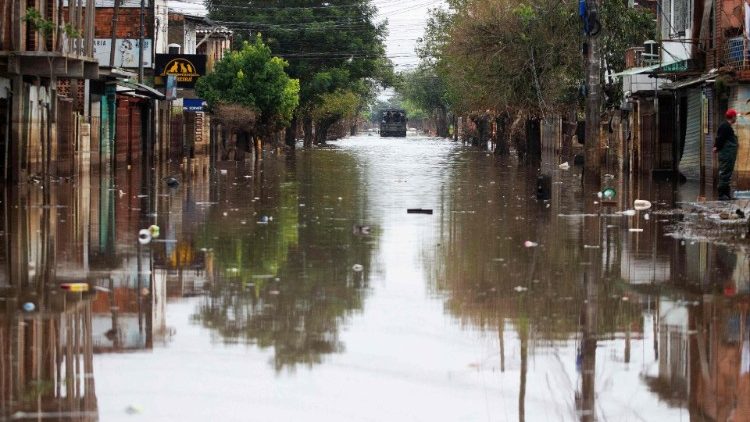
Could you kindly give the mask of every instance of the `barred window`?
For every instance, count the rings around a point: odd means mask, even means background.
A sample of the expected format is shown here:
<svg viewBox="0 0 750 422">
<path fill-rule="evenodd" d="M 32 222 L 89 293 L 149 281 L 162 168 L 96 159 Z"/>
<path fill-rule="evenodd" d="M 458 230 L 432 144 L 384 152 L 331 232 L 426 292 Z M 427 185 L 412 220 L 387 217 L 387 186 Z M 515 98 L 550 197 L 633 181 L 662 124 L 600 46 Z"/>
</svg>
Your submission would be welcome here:
<svg viewBox="0 0 750 422">
<path fill-rule="evenodd" d="M 671 31 L 672 35 L 675 36 L 679 35 L 684 36 L 686 30 L 690 27 L 691 15 L 690 0 L 673 0 L 672 26 Z"/>
</svg>

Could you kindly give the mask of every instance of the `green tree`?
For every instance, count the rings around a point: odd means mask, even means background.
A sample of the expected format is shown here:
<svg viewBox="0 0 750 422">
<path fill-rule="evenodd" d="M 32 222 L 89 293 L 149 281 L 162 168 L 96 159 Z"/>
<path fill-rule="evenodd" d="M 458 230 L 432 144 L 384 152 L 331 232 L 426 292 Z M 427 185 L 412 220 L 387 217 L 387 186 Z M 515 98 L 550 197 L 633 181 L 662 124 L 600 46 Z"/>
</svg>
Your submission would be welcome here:
<svg viewBox="0 0 750 422">
<path fill-rule="evenodd" d="M 642 45 L 645 41 L 654 39 L 656 35 L 656 22 L 655 17 L 651 11 L 633 7 L 629 7 L 626 0 L 603 1 L 599 11 L 603 29 L 601 34 L 602 40 L 603 58 L 604 62 L 602 67 L 603 71 L 613 73 L 623 71 L 625 67 L 625 53 L 628 48 Z M 610 104 L 619 104 L 622 92 L 621 81 L 605 90 Z"/>
<path fill-rule="evenodd" d="M 422 111 L 435 120 L 437 131 L 437 135 L 441 137 L 445 137 L 449 136 L 448 125 L 448 117 L 449 105 L 447 87 L 444 80 L 438 73 L 434 66 L 423 64 L 415 70 L 401 73 L 397 90 L 409 105 Z M 409 113 L 410 118 L 415 118 L 414 113 Z"/>
<path fill-rule="evenodd" d="M 351 119 L 355 117 L 361 106 L 362 98 L 353 91 L 339 90 L 332 93 L 325 93 L 321 95 L 320 103 L 313 109 L 311 115 L 316 123 L 316 137 L 319 144 L 325 144 L 329 127 L 342 119 Z"/>
<path fill-rule="evenodd" d="M 386 23 L 375 24 L 376 10 L 369 0 L 293 0 L 281 2 L 277 0 L 261 0 L 248 2 L 244 0 L 208 0 L 207 5 L 210 17 L 219 23 L 233 29 L 240 38 L 247 37 L 254 33 L 261 33 L 270 47 L 290 64 L 288 71 L 291 76 L 300 80 L 300 106 L 296 113 L 287 137 L 287 143 L 292 147 L 296 138 L 297 121 L 301 119 L 304 124 L 306 144 L 312 143 L 313 126 L 321 127 L 321 121 L 315 122 L 313 116 L 322 114 L 314 110 L 318 107 L 326 107 L 324 95 L 346 90 L 358 95 L 363 99 L 356 111 L 360 113 L 378 83 L 387 82 L 392 74 L 392 66 L 385 56 L 384 38 L 386 33 Z"/>
<path fill-rule="evenodd" d="M 199 79 L 196 85 L 196 93 L 206 100 L 209 108 L 217 118 L 236 131 L 249 136 L 263 138 L 288 125 L 295 109 L 299 103 L 299 81 L 290 78 L 285 72 L 287 64 L 284 60 L 273 56 L 269 47 L 263 43 L 262 38 L 258 37 L 252 42 L 244 42 L 241 49 L 230 53 L 217 63 L 214 72 Z"/>
</svg>

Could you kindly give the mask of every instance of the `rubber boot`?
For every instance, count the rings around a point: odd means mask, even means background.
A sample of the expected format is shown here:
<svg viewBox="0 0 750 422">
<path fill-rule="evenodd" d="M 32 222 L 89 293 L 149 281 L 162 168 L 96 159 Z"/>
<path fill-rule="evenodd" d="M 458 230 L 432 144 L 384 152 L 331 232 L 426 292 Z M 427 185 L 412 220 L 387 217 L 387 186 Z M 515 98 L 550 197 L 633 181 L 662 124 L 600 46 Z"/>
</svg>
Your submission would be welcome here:
<svg viewBox="0 0 750 422">
<path fill-rule="evenodd" d="M 718 193 L 719 197 L 718 198 L 720 201 L 724 201 L 731 200 L 731 189 L 728 187 L 719 187 L 718 189 Z"/>
</svg>

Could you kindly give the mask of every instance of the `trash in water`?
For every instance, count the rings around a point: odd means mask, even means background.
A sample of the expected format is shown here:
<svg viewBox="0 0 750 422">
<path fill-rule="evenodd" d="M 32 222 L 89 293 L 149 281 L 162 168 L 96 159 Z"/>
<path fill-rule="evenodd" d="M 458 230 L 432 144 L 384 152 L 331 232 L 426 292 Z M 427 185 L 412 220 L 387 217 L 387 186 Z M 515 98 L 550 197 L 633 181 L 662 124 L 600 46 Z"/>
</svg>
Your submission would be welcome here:
<svg viewBox="0 0 750 422">
<path fill-rule="evenodd" d="M 410 214 L 424 214 L 431 215 L 433 214 L 433 210 L 431 209 L 407 209 L 407 213 Z"/>
<path fill-rule="evenodd" d="M 644 231 L 643 229 L 639 228 L 632 228 L 628 230 L 630 231 L 629 232 L 639 233 Z"/>
<path fill-rule="evenodd" d="M 612 200 L 616 197 L 616 193 L 615 189 L 611 188 L 606 188 L 601 192 L 602 196 L 601 197 L 606 200 Z"/>
<path fill-rule="evenodd" d="M 567 162 L 565 162 L 559 165 L 560 170 L 561 169 L 564 170 L 568 170 L 570 168 L 570 164 Z"/>
<path fill-rule="evenodd" d="M 742 210 L 738 209 L 735 212 L 736 215 L 740 218 L 745 218 L 745 214 Z"/>
<path fill-rule="evenodd" d="M 514 289 L 515 291 L 521 293 L 519 292 L 524 292 L 528 290 L 528 288 L 526 287 L 520 286 L 516 286 Z"/>
<path fill-rule="evenodd" d="M 22 305 L 23 310 L 27 312 L 33 312 L 36 308 L 36 304 L 32 302 L 27 302 Z"/>
<path fill-rule="evenodd" d="M 370 235 L 371 231 L 371 227 L 364 225 L 354 225 L 353 228 L 353 234 L 358 235 Z"/>
<path fill-rule="evenodd" d="M 640 211 L 648 210 L 652 207 L 652 203 L 646 200 L 635 200 L 634 203 L 634 209 Z"/>
<path fill-rule="evenodd" d="M 722 212 L 719 214 L 719 218 L 723 220 L 733 220 L 741 218 L 737 213 Z"/>
<path fill-rule="evenodd" d="M 626 216 L 632 216 L 636 215 L 636 211 L 634 210 L 626 210 L 619 213 L 620 214 Z"/>
<path fill-rule="evenodd" d="M 644 219 L 645 220 L 650 220 L 650 215 L 647 213 L 643 215 Z"/>
<path fill-rule="evenodd" d="M 270 220 L 268 216 L 262 216 L 258 222 L 258 224 L 268 224 Z"/>
<path fill-rule="evenodd" d="M 60 288 L 69 292 L 87 292 L 89 289 L 89 285 L 86 283 L 62 283 L 61 285 L 60 283 Z"/>
<path fill-rule="evenodd" d="M 355 264 L 352 266 L 352 270 L 356 272 L 359 272 L 363 271 L 364 267 L 360 264 Z"/>
<path fill-rule="evenodd" d="M 750 199 L 750 191 L 735 191 L 734 193 L 734 197 L 737 199 Z"/>
<path fill-rule="evenodd" d="M 157 225 L 151 225 L 148 229 L 149 233 L 151 234 L 152 238 L 159 238 L 160 234 L 160 227 Z"/>
<path fill-rule="evenodd" d="M 178 179 L 174 177 L 170 176 L 165 179 L 166 183 L 169 187 L 174 187 L 172 188 L 179 186 L 180 183 Z"/>
<path fill-rule="evenodd" d="M 150 243 L 152 239 L 152 236 L 148 229 L 142 229 L 139 231 L 138 238 L 138 242 L 142 245 L 146 245 Z"/>
<path fill-rule="evenodd" d="M 138 414 L 142 412 L 142 408 L 139 406 L 134 405 L 130 405 L 126 407 L 125 412 L 130 415 L 133 415 Z"/>
<path fill-rule="evenodd" d="M 221 169 L 220 172 L 221 175 L 226 175 L 228 174 L 228 170 L 224 169 Z"/>
<path fill-rule="evenodd" d="M 584 249 L 600 249 L 600 246 L 598 245 L 584 245 Z"/>
<path fill-rule="evenodd" d="M 531 248 L 539 246 L 538 245 L 538 243 L 527 240 L 527 241 L 524 242 L 524 246 L 527 248 Z"/>
</svg>

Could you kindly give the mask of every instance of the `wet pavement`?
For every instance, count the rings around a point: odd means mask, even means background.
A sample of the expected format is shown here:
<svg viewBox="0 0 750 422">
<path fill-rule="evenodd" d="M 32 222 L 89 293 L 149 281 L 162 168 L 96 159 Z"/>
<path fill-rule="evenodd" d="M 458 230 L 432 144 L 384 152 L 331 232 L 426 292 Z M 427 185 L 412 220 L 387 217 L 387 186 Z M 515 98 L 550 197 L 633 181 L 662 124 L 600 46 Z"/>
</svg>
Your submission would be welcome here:
<svg viewBox="0 0 750 422">
<path fill-rule="evenodd" d="M 388 139 L 362 136 L 288 156 L 269 155 L 261 161 L 211 163 L 208 158 L 177 168 L 132 168 L 4 190 L 0 209 L 2 214 L 0 293 L 0 420 L 136 421 L 277 420 L 375 421 L 654 420 L 667 421 L 750 420 L 750 270 L 742 223 L 730 230 L 718 230 L 713 205 L 692 205 L 699 193 L 691 186 L 613 176 L 601 184 L 584 182 L 579 168 L 561 169 L 550 154 L 539 166 L 496 156 L 447 141 L 427 138 Z M 551 200 L 536 200 L 536 180 L 539 173 L 552 176 Z M 614 205 L 602 205 L 596 194 L 605 185 L 618 191 Z M 137 233 L 155 224 L 160 236 L 141 246 Z M 627 213 L 636 198 L 652 201 L 653 209 Z M 87 282 L 89 292 L 67 292 L 62 283 Z M 180 186 L 168 187 L 167 176 L 177 176 Z M 407 214 L 413 208 L 434 211 L 430 214 Z"/>
</svg>

